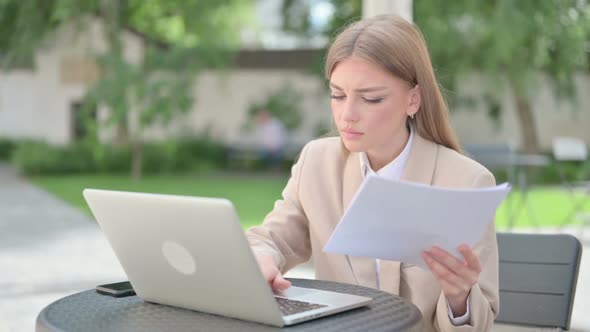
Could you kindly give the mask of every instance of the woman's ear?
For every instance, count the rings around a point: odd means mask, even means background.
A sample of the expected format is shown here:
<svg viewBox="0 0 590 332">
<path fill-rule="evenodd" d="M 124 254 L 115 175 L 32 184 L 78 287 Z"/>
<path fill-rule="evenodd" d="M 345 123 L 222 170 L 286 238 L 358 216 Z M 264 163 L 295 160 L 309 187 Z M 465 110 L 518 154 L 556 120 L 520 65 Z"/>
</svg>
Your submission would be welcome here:
<svg viewBox="0 0 590 332">
<path fill-rule="evenodd" d="M 414 115 L 419 111 L 421 104 L 421 99 L 420 88 L 418 84 L 417 84 L 412 88 L 410 89 L 408 99 L 408 106 L 407 115 L 413 118 Z"/>
</svg>

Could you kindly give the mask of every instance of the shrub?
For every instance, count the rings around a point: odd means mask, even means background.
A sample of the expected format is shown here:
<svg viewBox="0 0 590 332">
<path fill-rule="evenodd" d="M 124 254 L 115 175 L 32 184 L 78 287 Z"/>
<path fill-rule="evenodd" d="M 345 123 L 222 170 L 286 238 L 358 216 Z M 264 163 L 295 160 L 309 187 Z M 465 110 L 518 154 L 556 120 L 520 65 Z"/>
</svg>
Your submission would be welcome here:
<svg viewBox="0 0 590 332">
<path fill-rule="evenodd" d="M 25 173 L 34 175 L 41 174 L 52 174 L 56 172 L 56 167 L 61 161 L 62 156 L 59 148 L 42 142 L 34 141 L 25 141 L 18 144 L 11 158 L 13 163 L 21 170 Z"/>
<path fill-rule="evenodd" d="M 143 146 L 143 170 L 146 174 L 165 173 L 176 171 L 182 171 L 187 169 L 180 169 L 177 165 L 176 160 L 178 156 L 177 150 L 177 146 L 172 140 L 167 142 L 159 143 L 145 143 Z"/>
<path fill-rule="evenodd" d="M 0 139 L 0 160 L 2 160 L 6 161 L 10 160 L 15 148 L 16 148 L 16 142 L 8 139 Z"/>
<path fill-rule="evenodd" d="M 95 165 L 97 171 L 101 173 L 129 173 L 131 166 L 131 153 L 128 146 L 121 146 L 101 144 L 96 144 L 93 148 L 93 158 Z"/>
<path fill-rule="evenodd" d="M 225 145 L 205 135 L 200 136 L 179 138 L 177 145 L 177 162 L 178 166 L 191 165 L 191 168 L 201 169 L 214 168 L 224 169 L 228 166 L 227 149 Z"/>
<path fill-rule="evenodd" d="M 26 174 L 35 175 L 70 174 L 75 173 L 106 173 L 117 174 L 130 172 L 132 155 L 130 147 L 96 143 L 92 141 L 85 141 L 77 142 L 67 146 L 56 146 L 37 141 L 24 141 L 17 144 L 12 157 L 13 164 Z M 205 135 L 193 137 L 185 137 L 175 140 L 145 143 L 143 147 L 143 173 L 151 174 L 177 172 L 208 171 L 214 169 L 225 169 L 229 167 L 227 147 L 223 144 Z M 250 164 L 240 168 L 246 170 L 261 170 L 264 166 L 255 155 Z M 283 162 L 282 166 L 286 169 L 290 168 L 292 160 Z"/>
</svg>

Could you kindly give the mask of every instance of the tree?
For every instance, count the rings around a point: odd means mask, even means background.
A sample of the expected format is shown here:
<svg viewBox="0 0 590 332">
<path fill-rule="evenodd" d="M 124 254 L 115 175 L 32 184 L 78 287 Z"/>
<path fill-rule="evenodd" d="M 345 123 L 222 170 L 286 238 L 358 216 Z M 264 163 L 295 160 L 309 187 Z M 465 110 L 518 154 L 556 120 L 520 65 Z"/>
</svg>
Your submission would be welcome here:
<svg viewBox="0 0 590 332">
<path fill-rule="evenodd" d="M 89 90 L 83 110 L 88 111 L 91 105 L 103 105 L 109 109 L 110 117 L 106 124 L 119 127 L 120 140 L 132 147 L 132 175 L 135 180 L 141 178 L 142 162 L 143 130 L 156 122 L 167 123 L 177 115 L 190 109 L 192 102 L 192 89 L 199 70 L 205 67 L 221 67 L 227 63 L 236 44 L 238 30 L 248 19 L 249 0 L 167 0 L 153 1 L 131 0 L 4 0 L 0 5 L 0 49 L 2 56 L 2 65 L 5 69 L 25 64 L 34 65 L 31 61 L 33 55 L 47 38 L 62 24 L 77 21 L 81 23 L 90 16 L 99 18 L 103 21 L 108 49 L 104 54 L 94 54 L 101 70 L 100 78 Z M 122 34 L 124 30 L 133 31 L 143 38 L 145 50 L 143 60 L 138 63 L 130 63 L 123 56 Z M 135 118 L 135 123 L 128 123 L 128 118 Z"/>
<path fill-rule="evenodd" d="M 447 87 L 454 87 L 460 75 L 476 71 L 490 83 L 505 82 L 513 96 L 520 127 L 522 148 L 528 153 L 536 153 L 539 148 L 534 111 L 531 106 L 530 95 L 536 87 L 535 83 L 541 73 L 546 74 L 554 84 L 557 95 L 561 97 L 572 97 L 574 92 L 573 77 L 575 72 L 588 69 L 590 30 L 590 6 L 586 1 L 568 0 L 547 0 L 541 1 L 529 0 L 511 1 L 507 0 L 485 1 L 460 0 L 441 3 L 434 0 L 415 0 L 414 5 L 414 19 L 426 37 L 434 64 L 438 71 L 438 77 L 445 79 Z M 491 115 L 501 116 L 501 108 L 497 107 L 497 84 L 486 84 L 484 94 L 490 102 Z"/>
<path fill-rule="evenodd" d="M 554 84 L 557 97 L 574 97 L 573 74 L 579 71 L 587 71 L 590 60 L 590 5 L 587 0 L 492 0 L 456 0 L 450 1 L 428 0 L 413 0 L 414 20 L 425 36 L 438 79 L 446 89 L 456 90 L 456 84 L 462 75 L 477 72 L 488 81 L 483 87 L 483 100 L 488 103 L 488 114 L 495 118 L 501 116 L 502 110 L 499 103 L 498 86 L 505 85 L 512 93 L 519 121 L 522 145 L 526 152 L 535 153 L 539 150 L 534 111 L 531 106 L 530 95 L 540 74 L 546 74 Z M 336 12 L 324 33 L 331 37 L 346 23 L 361 16 L 362 0 L 330 0 Z M 309 26 L 301 23 L 302 18 L 291 18 L 286 21 L 286 29 L 293 31 L 304 29 Z M 307 12 L 304 10 L 290 10 L 293 1 L 287 1 L 282 13 L 287 16 Z"/>
</svg>

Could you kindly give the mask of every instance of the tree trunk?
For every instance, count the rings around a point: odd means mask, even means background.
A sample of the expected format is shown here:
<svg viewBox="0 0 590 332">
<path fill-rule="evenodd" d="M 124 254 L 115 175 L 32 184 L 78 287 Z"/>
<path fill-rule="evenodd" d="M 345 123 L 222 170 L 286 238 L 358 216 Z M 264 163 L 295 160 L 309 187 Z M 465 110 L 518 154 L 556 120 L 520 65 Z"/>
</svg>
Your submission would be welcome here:
<svg viewBox="0 0 590 332">
<path fill-rule="evenodd" d="M 101 9 L 103 17 L 105 20 L 105 28 L 110 51 L 118 56 L 122 56 L 121 30 L 121 17 L 120 13 L 121 9 L 121 0 L 103 0 L 101 4 Z"/>
<path fill-rule="evenodd" d="M 132 163 L 131 176 L 134 181 L 139 181 L 142 176 L 143 154 L 143 146 L 141 140 L 133 140 L 131 144 L 132 146 Z"/>
<path fill-rule="evenodd" d="M 538 135 L 533 111 L 530 103 L 525 96 L 519 95 L 515 89 L 513 89 L 516 108 L 519 123 L 521 138 L 521 143 L 525 153 L 530 154 L 534 154 L 538 153 L 539 149 Z"/>
<path fill-rule="evenodd" d="M 125 5 L 122 0 L 102 0 L 101 5 L 102 15 L 105 20 L 105 30 L 107 37 L 108 44 L 111 54 L 115 56 L 118 60 L 122 59 L 121 25 L 121 17 L 120 13 L 123 5 Z M 125 119 L 116 124 L 115 144 L 119 146 L 126 146 L 129 142 L 129 132 L 127 120 Z M 115 110 L 111 104 L 111 112 L 115 112 Z M 113 70 L 112 65 L 107 68 Z"/>
<path fill-rule="evenodd" d="M 127 121 L 124 121 L 124 122 L 116 124 L 116 130 L 115 145 L 120 146 L 127 146 L 129 139 L 128 128 Z"/>
</svg>

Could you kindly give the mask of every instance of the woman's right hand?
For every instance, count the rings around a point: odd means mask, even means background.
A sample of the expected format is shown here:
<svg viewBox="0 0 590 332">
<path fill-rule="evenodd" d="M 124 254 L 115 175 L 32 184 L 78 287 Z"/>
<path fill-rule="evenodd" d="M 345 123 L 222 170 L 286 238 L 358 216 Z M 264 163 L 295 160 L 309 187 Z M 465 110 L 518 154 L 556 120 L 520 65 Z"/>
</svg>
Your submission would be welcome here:
<svg viewBox="0 0 590 332">
<path fill-rule="evenodd" d="M 285 290 L 291 286 L 291 282 L 283 278 L 279 270 L 276 266 L 273 259 L 270 255 L 260 254 L 255 254 L 260 269 L 265 278 L 273 290 L 278 291 Z"/>
</svg>

